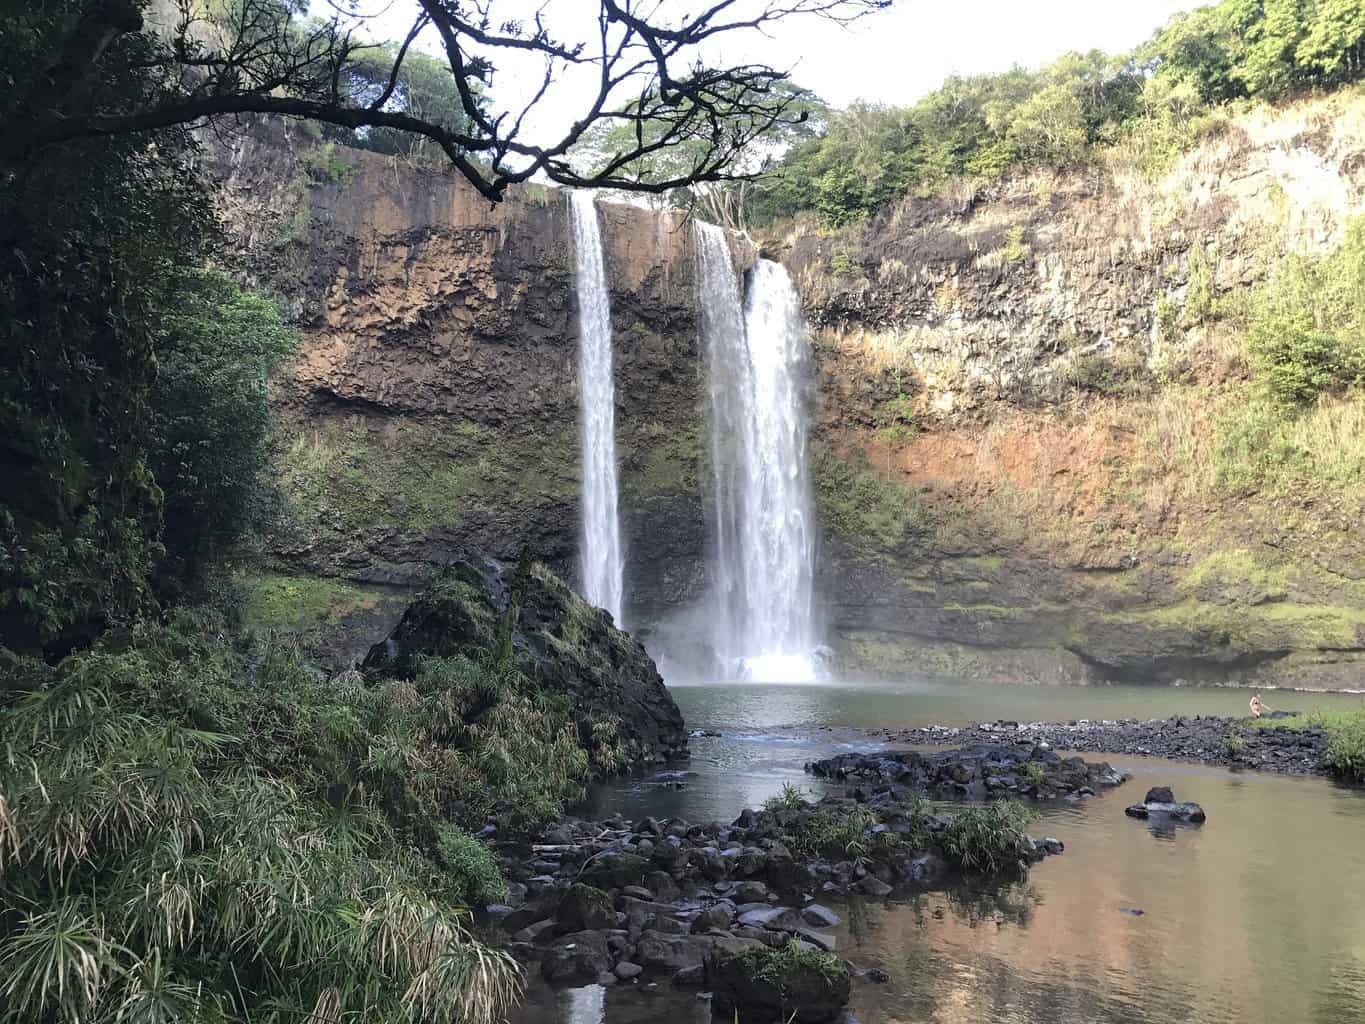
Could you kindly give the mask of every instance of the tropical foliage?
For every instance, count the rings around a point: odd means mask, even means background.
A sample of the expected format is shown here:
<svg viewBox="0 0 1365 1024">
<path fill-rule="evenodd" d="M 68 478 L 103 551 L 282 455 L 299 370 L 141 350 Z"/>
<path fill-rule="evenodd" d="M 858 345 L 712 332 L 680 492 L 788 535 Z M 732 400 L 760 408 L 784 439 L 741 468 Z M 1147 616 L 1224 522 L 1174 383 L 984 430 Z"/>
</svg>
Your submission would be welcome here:
<svg viewBox="0 0 1365 1024">
<path fill-rule="evenodd" d="M 537 825 L 578 795 L 592 764 L 580 746 L 565 703 L 543 697 L 503 661 L 429 658 L 412 680 L 367 679 L 354 671 L 329 681 L 277 642 L 241 648 L 222 640 L 222 622 L 181 613 L 166 627 L 140 627 L 51 666 L 11 656 L 1 714 L 6 724 L 0 784 L 0 1020 L 130 1021 L 288 1019 L 493 1020 L 518 990 L 519 974 L 510 960 L 481 946 L 467 933 L 462 909 L 500 898 L 504 884 L 490 850 L 469 833 L 496 814 L 506 827 Z"/>
</svg>

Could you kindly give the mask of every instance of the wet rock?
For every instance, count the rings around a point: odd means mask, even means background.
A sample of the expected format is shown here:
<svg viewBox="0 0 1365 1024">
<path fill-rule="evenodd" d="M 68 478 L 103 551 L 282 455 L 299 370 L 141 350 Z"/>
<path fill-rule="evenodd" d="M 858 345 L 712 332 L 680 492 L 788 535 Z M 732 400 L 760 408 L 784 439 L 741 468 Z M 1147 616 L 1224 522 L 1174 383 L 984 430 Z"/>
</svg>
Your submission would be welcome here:
<svg viewBox="0 0 1365 1024">
<path fill-rule="evenodd" d="M 1019 746 L 1044 744 L 1079 751 L 1163 757 L 1193 762 L 1247 766 L 1261 770 L 1292 774 L 1329 773 L 1324 761 L 1328 738 L 1321 726 L 1307 725 L 1290 729 L 1245 729 L 1245 719 L 1225 716 L 1182 716 L 1168 719 L 1085 720 L 1021 723 L 1011 734 Z M 963 728 L 928 727 L 883 733 L 883 738 L 900 743 L 1000 742 L 998 727 L 986 722 Z M 1111 786 L 1120 775 L 1111 768 L 1102 784 Z M 1229 737 L 1236 737 L 1237 743 L 1228 744 Z"/>
<path fill-rule="evenodd" d="M 552 933 L 556 926 L 556 922 L 553 918 L 543 920 L 530 924 L 511 935 L 512 941 L 530 943 L 537 941 L 542 936 L 547 936 Z"/>
<path fill-rule="evenodd" d="M 703 987 L 706 983 L 706 973 L 704 963 L 683 968 L 675 972 L 672 978 L 672 982 L 675 986 L 698 988 Z"/>
<path fill-rule="evenodd" d="M 1206 813 L 1198 803 L 1177 801 L 1171 789 L 1167 787 L 1156 787 L 1149 790 L 1143 803 L 1131 805 L 1125 809 L 1125 814 L 1131 817 L 1144 820 L 1152 819 L 1193 824 L 1202 824 L 1206 819 Z"/>
<path fill-rule="evenodd" d="M 633 854 L 610 851 L 599 856 L 585 866 L 579 877 L 581 882 L 603 890 L 641 884 L 648 868 L 648 862 L 642 858 Z"/>
<path fill-rule="evenodd" d="M 670 875 L 661 871 L 652 871 L 646 876 L 645 883 L 646 888 L 658 899 L 662 901 L 676 900 L 680 894 L 679 886 Z"/>
<path fill-rule="evenodd" d="M 609 894 L 592 886 L 576 883 L 567 890 L 558 910 L 557 919 L 562 929 L 572 932 L 614 928 L 616 924 L 616 912 Z"/>
<path fill-rule="evenodd" d="M 811 904 L 802 909 L 801 916 L 804 922 L 814 926 L 827 928 L 839 926 L 840 918 L 834 911 L 820 904 Z"/>
<path fill-rule="evenodd" d="M 835 951 L 837 940 L 833 934 L 821 932 L 809 928 L 799 927 L 792 933 L 802 941 L 819 949 L 828 952 Z"/>
<path fill-rule="evenodd" d="M 763 902 L 769 898 L 769 888 L 761 881 L 745 881 L 731 889 L 729 894 L 738 904 Z"/>
<path fill-rule="evenodd" d="M 623 981 L 627 981 L 639 976 L 643 972 L 644 968 L 640 965 L 632 962 L 624 960 L 615 965 L 614 972 L 617 978 Z"/>
<path fill-rule="evenodd" d="M 857 882 L 857 888 L 866 895 L 877 897 L 883 897 L 893 892 L 893 887 L 872 875 L 868 875 Z"/>
<path fill-rule="evenodd" d="M 989 793 L 1049 799 L 1067 797 L 1078 799 L 1123 782 L 1125 778 L 1105 763 L 1089 763 L 1076 756 L 1065 760 L 1042 744 L 993 743 L 945 751 L 886 751 L 869 754 L 846 753 L 806 765 L 807 770 L 818 776 L 838 780 L 871 781 L 891 788 L 883 792 L 892 797 L 898 790 L 918 791 L 943 799 L 982 799 Z"/>
<path fill-rule="evenodd" d="M 674 972 L 690 967 L 699 967 L 714 945 L 709 937 L 692 935 L 674 935 L 662 933 L 652 929 L 644 932 L 637 944 L 635 960 L 646 968 Z"/>
<path fill-rule="evenodd" d="M 654 931 L 665 934 L 684 935 L 693 931 L 691 925 L 687 922 L 671 916 L 656 915 L 649 927 Z"/>
<path fill-rule="evenodd" d="M 412 678 L 423 656 L 479 655 L 499 647 L 497 632 L 505 608 L 515 603 L 521 612 L 513 621 L 509 647 L 514 653 L 517 668 L 543 692 L 569 698 L 581 735 L 590 735 L 595 723 L 611 722 L 631 765 L 661 762 L 687 756 L 687 737 L 681 713 L 641 642 L 616 627 L 608 614 L 587 604 L 545 566 L 528 564 L 511 570 L 491 560 L 453 562 L 442 569 L 436 580 L 413 601 L 389 636 L 371 648 L 364 661 L 365 668 L 381 670 L 399 678 Z M 566 645 L 574 651 L 572 658 L 564 655 Z"/>
<path fill-rule="evenodd" d="M 786 929 L 796 927 L 798 923 L 795 915 L 791 909 L 783 907 L 766 907 L 768 908 L 749 910 L 740 914 L 738 919 L 740 924 L 745 926 L 769 929 Z"/>
<path fill-rule="evenodd" d="M 692 931 L 699 933 L 714 929 L 723 929 L 728 928 L 735 918 L 735 909 L 733 905 L 727 902 L 718 902 L 700 912 L 693 922 Z"/>
<path fill-rule="evenodd" d="M 597 931 L 584 931 L 564 936 L 556 940 L 547 951 L 542 963 L 542 974 L 549 982 L 560 982 L 577 979 L 594 980 L 602 973 L 608 971 L 611 966 L 605 934 Z"/>
</svg>

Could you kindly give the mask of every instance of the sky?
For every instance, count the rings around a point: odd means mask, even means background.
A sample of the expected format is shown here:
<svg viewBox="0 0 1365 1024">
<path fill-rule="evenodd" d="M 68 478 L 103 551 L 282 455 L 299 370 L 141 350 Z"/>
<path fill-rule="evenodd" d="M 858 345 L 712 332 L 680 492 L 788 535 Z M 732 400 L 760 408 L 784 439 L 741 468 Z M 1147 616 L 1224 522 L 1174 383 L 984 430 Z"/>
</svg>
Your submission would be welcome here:
<svg viewBox="0 0 1365 1024">
<path fill-rule="evenodd" d="M 940 84 L 948 75 L 1001 71 L 1014 65 L 1035 68 L 1068 51 L 1098 49 L 1120 53 L 1144 41 L 1175 13 L 1201 5 L 1197 0 L 897 0 L 890 9 L 873 13 L 845 28 L 815 17 L 791 18 L 765 35 L 751 32 L 735 36 L 707 57 L 731 62 L 756 61 L 791 70 L 793 79 L 838 108 L 859 100 L 908 105 Z M 592 25 L 599 0 L 491 0 L 497 18 L 543 8 L 551 25 L 562 35 Z M 593 83 L 568 79 L 552 90 L 532 126 L 538 135 L 574 119 Z M 400 38 L 411 24 L 414 0 L 356 0 L 363 12 L 378 15 L 370 22 L 371 32 Z M 493 97 L 498 104 L 524 101 L 539 82 L 535 69 L 504 64 L 493 84 Z M 692 4 L 692 0 L 661 0 L 664 9 Z M 327 0 L 314 0 L 315 11 Z M 435 49 L 434 39 L 423 48 Z"/>
</svg>

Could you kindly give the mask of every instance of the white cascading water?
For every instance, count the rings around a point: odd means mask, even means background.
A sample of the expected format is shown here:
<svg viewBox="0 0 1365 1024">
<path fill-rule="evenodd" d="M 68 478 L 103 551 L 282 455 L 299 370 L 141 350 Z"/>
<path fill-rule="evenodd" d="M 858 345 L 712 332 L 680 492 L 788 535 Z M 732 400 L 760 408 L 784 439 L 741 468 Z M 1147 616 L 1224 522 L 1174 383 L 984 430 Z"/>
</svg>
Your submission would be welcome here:
<svg viewBox="0 0 1365 1024">
<path fill-rule="evenodd" d="M 589 603 L 609 611 L 618 625 L 622 624 L 623 560 L 618 509 L 618 487 L 615 439 L 611 317 L 598 216 L 593 194 L 579 190 L 569 190 L 569 210 L 576 257 L 576 281 L 580 334 L 579 362 L 582 486 L 582 538 L 581 567 L 583 595 Z"/>
<path fill-rule="evenodd" d="M 803 682 L 815 679 L 813 603 L 814 514 L 807 465 L 807 429 L 803 388 L 806 370 L 806 347 L 798 293 L 783 267 L 761 258 L 751 272 L 747 302 L 741 310 L 738 285 L 725 233 L 717 225 L 696 224 L 703 331 L 707 352 L 710 391 L 715 533 L 716 647 L 722 661 L 745 677 L 763 681 Z"/>
</svg>

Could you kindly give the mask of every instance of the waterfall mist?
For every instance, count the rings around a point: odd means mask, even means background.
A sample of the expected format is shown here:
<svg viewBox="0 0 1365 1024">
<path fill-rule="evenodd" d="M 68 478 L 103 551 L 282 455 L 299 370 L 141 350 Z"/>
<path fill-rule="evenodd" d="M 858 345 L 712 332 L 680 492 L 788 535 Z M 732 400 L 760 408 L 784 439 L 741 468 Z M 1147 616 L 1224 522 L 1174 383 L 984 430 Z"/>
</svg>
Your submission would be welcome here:
<svg viewBox="0 0 1365 1024">
<path fill-rule="evenodd" d="M 751 272 L 747 300 L 743 307 L 725 233 L 718 226 L 696 223 L 703 332 L 708 363 L 714 502 L 714 645 L 725 669 L 762 681 L 808 681 L 815 677 L 813 608 L 814 512 L 807 466 L 807 422 L 804 391 L 807 369 L 804 330 L 797 291 L 782 265 L 761 258 Z"/>
<path fill-rule="evenodd" d="M 608 610 L 619 626 L 622 622 L 623 560 L 618 509 L 618 483 L 615 439 L 611 317 L 597 208 L 591 192 L 569 189 L 568 199 L 575 253 L 580 336 L 579 360 L 582 496 L 582 528 L 581 571 L 583 595 L 590 603 Z"/>
</svg>

